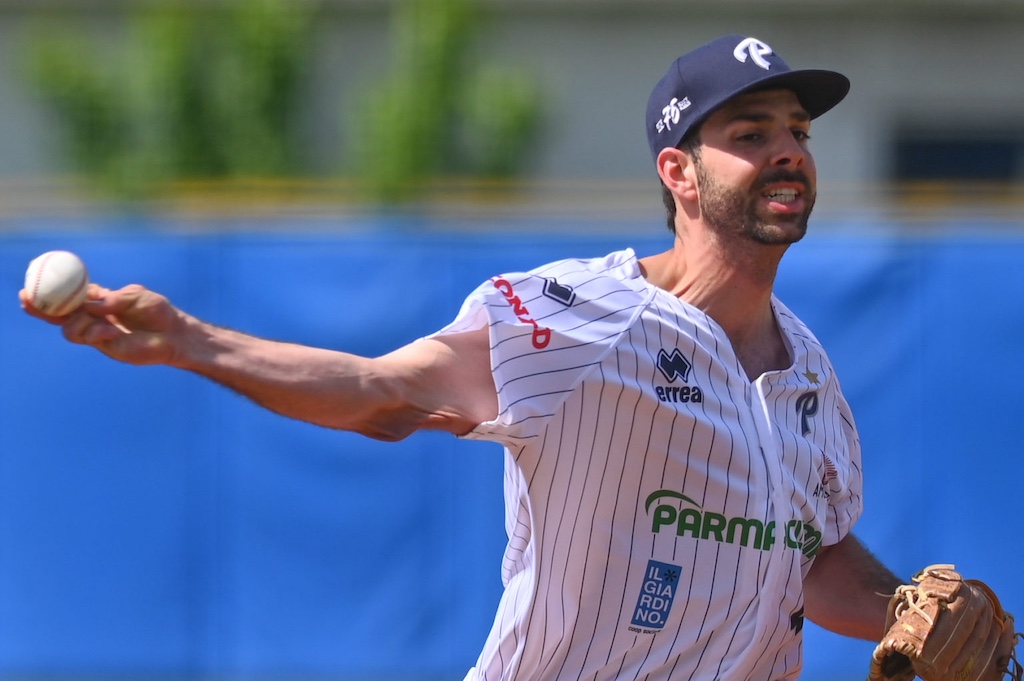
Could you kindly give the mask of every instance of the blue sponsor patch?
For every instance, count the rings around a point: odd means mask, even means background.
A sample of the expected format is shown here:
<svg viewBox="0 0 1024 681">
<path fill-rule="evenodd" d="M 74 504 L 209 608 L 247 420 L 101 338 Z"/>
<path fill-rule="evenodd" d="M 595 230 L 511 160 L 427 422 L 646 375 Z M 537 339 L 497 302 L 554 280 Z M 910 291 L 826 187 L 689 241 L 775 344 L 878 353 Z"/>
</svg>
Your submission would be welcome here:
<svg viewBox="0 0 1024 681">
<path fill-rule="evenodd" d="M 651 560 L 648 563 L 631 624 L 644 630 L 661 630 L 665 625 L 678 588 L 682 569 L 677 566 Z"/>
</svg>

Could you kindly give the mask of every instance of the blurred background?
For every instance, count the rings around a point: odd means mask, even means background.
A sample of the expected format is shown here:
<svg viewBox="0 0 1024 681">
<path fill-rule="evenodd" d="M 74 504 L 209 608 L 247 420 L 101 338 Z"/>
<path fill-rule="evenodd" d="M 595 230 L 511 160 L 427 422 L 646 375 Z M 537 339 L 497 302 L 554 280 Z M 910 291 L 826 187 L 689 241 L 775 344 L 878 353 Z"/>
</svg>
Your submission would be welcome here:
<svg viewBox="0 0 1024 681">
<path fill-rule="evenodd" d="M 746 33 L 767 41 L 794 67 L 832 68 L 851 76 L 852 94 L 812 127 L 812 144 L 819 170 L 819 197 L 809 236 L 786 256 L 777 291 L 828 347 L 858 420 L 864 447 L 867 507 L 857 532 L 882 559 L 907 577 L 928 563 L 951 562 L 994 585 L 1010 611 L 1024 609 L 1010 556 L 1020 535 L 1021 403 L 1024 272 L 1024 0 L 195 0 L 0 0 L 0 278 L 9 300 L 0 314 L 0 679 L 210 679 L 384 681 L 461 679 L 477 657 L 497 607 L 504 541 L 500 449 L 427 432 L 390 445 L 280 419 L 201 379 L 162 368 L 130 368 L 63 341 L 58 331 L 21 314 L 15 298 L 29 260 L 47 249 L 74 249 L 105 286 L 146 283 L 199 317 L 264 336 L 376 355 L 436 330 L 455 316 L 466 293 L 486 278 L 564 257 L 598 256 L 627 246 L 646 256 L 670 245 L 643 127 L 647 95 L 674 57 L 725 33 Z M 804 680 L 864 679 L 871 648 L 807 627 Z"/>
</svg>

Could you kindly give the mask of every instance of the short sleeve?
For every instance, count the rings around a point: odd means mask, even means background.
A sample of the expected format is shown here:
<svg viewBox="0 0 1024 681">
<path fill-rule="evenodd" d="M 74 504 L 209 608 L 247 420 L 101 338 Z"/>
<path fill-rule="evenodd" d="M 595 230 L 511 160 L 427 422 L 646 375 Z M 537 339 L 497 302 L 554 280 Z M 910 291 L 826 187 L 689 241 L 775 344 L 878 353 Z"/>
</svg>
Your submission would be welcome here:
<svg viewBox="0 0 1024 681">
<path fill-rule="evenodd" d="M 845 482 L 829 500 L 829 517 L 825 527 L 823 543 L 829 545 L 837 543 L 848 534 L 863 512 L 863 477 L 861 463 L 861 444 L 851 409 L 838 386 L 838 381 L 834 379 L 836 386 L 838 419 L 842 436 L 842 447 L 837 447 L 833 454 L 846 471 Z"/>
<path fill-rule="evenodd" d="M 456 319 L 434 336 L 460 332 L 489 327 L 491 366 L 498 396 L 499 414 L 494 421 L 481 424 L 466 437 L 499 441 L 508 444 L 537 436 L 569 395 L 590 371 L 599 365 L 639 315 L 648 298 L 647 290 L 634 280 L 635 259 L 630 263 L 609 257 L 597 260 L 564 260 L 530 272 L 502 274 L 483 283 L 467 297 Z"/>
</svg>

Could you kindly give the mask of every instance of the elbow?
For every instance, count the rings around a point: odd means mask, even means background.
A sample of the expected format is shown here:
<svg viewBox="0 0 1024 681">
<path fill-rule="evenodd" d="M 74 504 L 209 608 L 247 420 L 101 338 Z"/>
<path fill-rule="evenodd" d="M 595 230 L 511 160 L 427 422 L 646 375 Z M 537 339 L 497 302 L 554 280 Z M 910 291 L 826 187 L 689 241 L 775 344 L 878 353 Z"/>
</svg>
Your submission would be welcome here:
<svg viewBox="0 0 1024 681">
<path fill-rule="evenodd" d="M 405 439 L 425 426 L 427 418 L 415 410 L 408 408 L 408 404 L 400 407 L 376 410 L 372 413 L 365 414 L 355 423 L 343 428 L 373 439 L 386 442 L 397 442 Z"/>
<path fill-rule="evenodd" d="M 369 425 L 352 430 L 359 434 L 375 440 L 386 442 L 398 442 L 405 439 L 418 430 L 414 427 L 401 428 L 391 427 L 388 425 Z"/>
</svg>

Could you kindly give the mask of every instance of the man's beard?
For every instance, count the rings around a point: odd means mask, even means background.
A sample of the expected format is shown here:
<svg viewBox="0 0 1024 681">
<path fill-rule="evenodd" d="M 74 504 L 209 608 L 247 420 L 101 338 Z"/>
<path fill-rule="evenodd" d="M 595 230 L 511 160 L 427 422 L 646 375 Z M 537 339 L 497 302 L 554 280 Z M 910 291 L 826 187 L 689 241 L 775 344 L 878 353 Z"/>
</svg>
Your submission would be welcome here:
<svg viewBox="0 0 1024 681">
<path fill-rule="evenodd" d="M 810 181 L 806 174 L 798 170 L 777 169 L 769 172 L 760 178 L 749 194 L 741 189 L 721 184 L 707 173 L 703 164 L 698 161 L 696 169 L 700 196 L 699 207 L 703 221 L 721 235 L 745 238 L 766 245 L 779 245 L 795 243 L 806 234 L 808 222 L 816 198 L 812 190 Z M 798 214 L 776 216 L 775 221 L 768 221 L 758 214 L 757 207 L 764 187 L 777 182 L 799 182 L 808 188 L 805 196 L 806 209 Z"/>
</svg>

